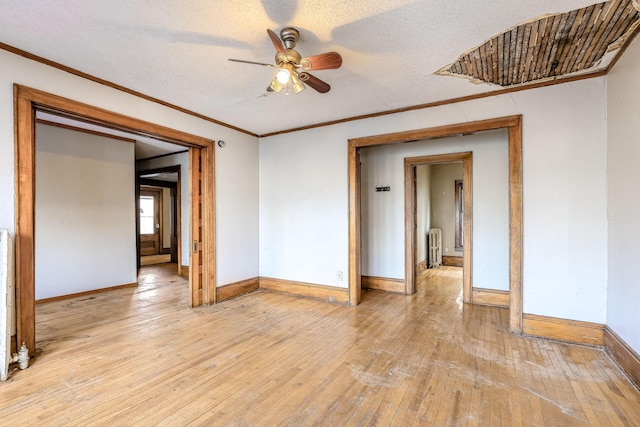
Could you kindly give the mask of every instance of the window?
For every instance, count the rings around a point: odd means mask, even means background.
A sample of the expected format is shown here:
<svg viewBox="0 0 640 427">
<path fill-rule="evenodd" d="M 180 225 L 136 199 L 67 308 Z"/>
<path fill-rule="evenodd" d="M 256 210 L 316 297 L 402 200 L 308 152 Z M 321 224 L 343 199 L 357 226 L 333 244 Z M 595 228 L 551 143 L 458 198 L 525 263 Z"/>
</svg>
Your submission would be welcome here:
<svg viewBox="0 0 640 427">
<path fill-rule="evenodd" d="M 463 180 L 456 180 L 455 183 L 455 251 L 462 251 L 464 242 L 464 231 L 463 233 L 464 225 L 464 199 Z"/>
<path fill-rule="evenodd" d="M 140 196 L 140 234 L 154 234 L 155 230 L 155 213 L 154 211 L 155 201 L 153 196 Z"/>
</svg>

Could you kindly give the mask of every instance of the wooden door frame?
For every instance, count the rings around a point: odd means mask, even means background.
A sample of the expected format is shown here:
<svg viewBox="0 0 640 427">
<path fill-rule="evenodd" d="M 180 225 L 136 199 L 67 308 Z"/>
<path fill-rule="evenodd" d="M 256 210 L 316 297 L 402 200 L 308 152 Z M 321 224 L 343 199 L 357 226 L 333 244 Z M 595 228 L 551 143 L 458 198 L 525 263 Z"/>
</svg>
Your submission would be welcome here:
<svg viewBox="0 0 640 427">
<path fill-rule="evenodd" d="M 138 196 L 138 202 L 144 192 L 149 193 L 154 193 L 154 202 L 155 206 L 154 209 L 158 209 L 158 213 L 154 212 L 154 216 L 157 218 L 159 227 L 154 227 L 154 231 L 157 231 L 158 240 L 157 255 L 160 255 L 162 251 L 164 226 L 163 225 L 164 215 L 163 211 L 164 207 L 163 192 L 161 187 L 153 187 L 145 185 L 139 185 L 140 192 Z M 138 249 L 141 253 L 141 239 L 140 227 L 138 226 L 137 238 L 138 244 Z M 140 207 L 136 210 L 138 225 L 140 222 Z M 143 256 L 141 254 L 137 257 Z"/>
<path fill-rule="evenodd" d="M 463 162 L 463 181 L 468 193 L 464 201 L 464 209 L 463 232 L 464 237 L 463 256 L 463 302 L 472 303 L 472 206 L 472 152 L 467 152 L 404 158 L 405 199 L 405 294 L 412 294 L 416 292 L 415 279 L 416 237 L 416 223 L 417 219 L 416 210 L 416 166 L 421 165 L 449 164 Z"/>
<path fill-rule="evenodd" d="M 35 153 L 35 124 L 36 110 L 72 118 L 81 121 L 154 138 L 198 150 L 202 152 L 205 171 L 202 175 L 203 195 L 203 234 L 200 246 L 203 252 L 204 265 L 202 297 L 191 302 L 192 306 L 215 303 L 215 240 L 214 217 L 215 211 L 214 184 L 214 141 L 66 98 L 14 83 L 14 122 L 15 144 L 14 148 L 15 174 L 15 277 L 17 328 L 17 343 L 25 342 L 31 355 L 35 349 Z"/>
<path fill-rule="evenodd" d="M 176 240 L 177 274 L 182 276 L 182 225 L 181 220 L 182 216 L 181 195 L 181 185 L 182 181 L 181 165 L 177 165 L 148 169 L 136 170 L 136 212 L 139 212 L 139 192 L 141 185 L 152 185 L 169 188 L 175 191 L 173 199 L 173 209 L 174 211 L 173 220 L 175 228 Z M 152 179 L 145 179 L 140 176 L 155 173 L 164 173 L 162 172 L 177 173 L 177 182 L 171 182 L 155 181 Z M 137 263 L 137 268 L 140 269 L 140 243 L 138 238 L 136 251 Z M 139 236 L 139 218 L 136 213 L 136 236 Z"/>
<path fill-rule="evenodd" d="M 349 227 L 349 305 L 356 305 L 360 302 L 361 288 L 361 242 L 360 191 L 361 183 L 359 153 L 359 148 L 470 134 L 489 130 L 508 129 L 509 184 L 509 247 L 510 251 L 509 274 L 509 328 L 514 333 L 522 333 L 523 237 L 522 223 L 523 199 L 522 168 L 522 115 L 510 116 L 442 126 L 394 133 L 349 139 L 348 144 Z"/>
</svg>

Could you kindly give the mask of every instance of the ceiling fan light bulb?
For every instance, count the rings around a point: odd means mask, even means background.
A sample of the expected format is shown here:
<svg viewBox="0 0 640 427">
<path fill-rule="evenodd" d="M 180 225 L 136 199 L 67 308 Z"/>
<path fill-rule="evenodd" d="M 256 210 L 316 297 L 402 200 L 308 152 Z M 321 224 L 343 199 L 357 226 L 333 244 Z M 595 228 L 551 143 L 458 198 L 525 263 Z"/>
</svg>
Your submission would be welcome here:
<svg viewBox="0 0 640 427">
<path fill-rule="evenodd" d="M 289 80 L 291 75 L 289 71 L 285 69 L 280 69 L 276 75 L 276 80 L 283 85 L 287 84 Z"/>
</svg>

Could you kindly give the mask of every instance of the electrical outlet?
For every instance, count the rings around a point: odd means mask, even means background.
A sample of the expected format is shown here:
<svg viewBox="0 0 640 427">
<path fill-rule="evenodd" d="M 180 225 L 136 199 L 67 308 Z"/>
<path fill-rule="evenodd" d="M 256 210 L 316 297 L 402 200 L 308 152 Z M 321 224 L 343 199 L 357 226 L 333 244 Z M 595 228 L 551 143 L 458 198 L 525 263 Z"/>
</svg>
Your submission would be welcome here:
<svg viewBox="0 0 640 427">
<path fill-rule="evenodd" d="M 448 248 L 445 248 L 444 252 L 447 253 L 448 253 Z"/>
<path fill-rule="evenodd" d="M 343 273 L 340 271 L 338 271 L 336 275 L 336 278 L 338 282 L 342 282 L 343 280 Z"/>
</svg>

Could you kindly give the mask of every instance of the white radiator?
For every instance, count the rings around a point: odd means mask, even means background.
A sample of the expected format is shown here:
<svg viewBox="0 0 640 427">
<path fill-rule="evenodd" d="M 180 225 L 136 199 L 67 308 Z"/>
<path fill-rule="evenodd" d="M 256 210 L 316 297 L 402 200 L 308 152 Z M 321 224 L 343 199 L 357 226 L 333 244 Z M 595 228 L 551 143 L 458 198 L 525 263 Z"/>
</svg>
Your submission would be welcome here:
<svg viewBox="0 0 640 427">
<path fill-rule="evenodd" d="M 14 320 L 15 316 L 14 272 L 13 263 L 13 247 L 11 238 L 7 230 L 0 229 L 0 381 L 6 381 L 8 374 L 8 368 L 11 360 L 10 347 L 11 336 L 15 333 L 15 324 Z"/>
<path fill-rule="evenodd" d="M 429 268 L 436 268 L 442 265 L 442 230 L 438 228 L 433 228 L 429 230 Z"/>
</svg>

